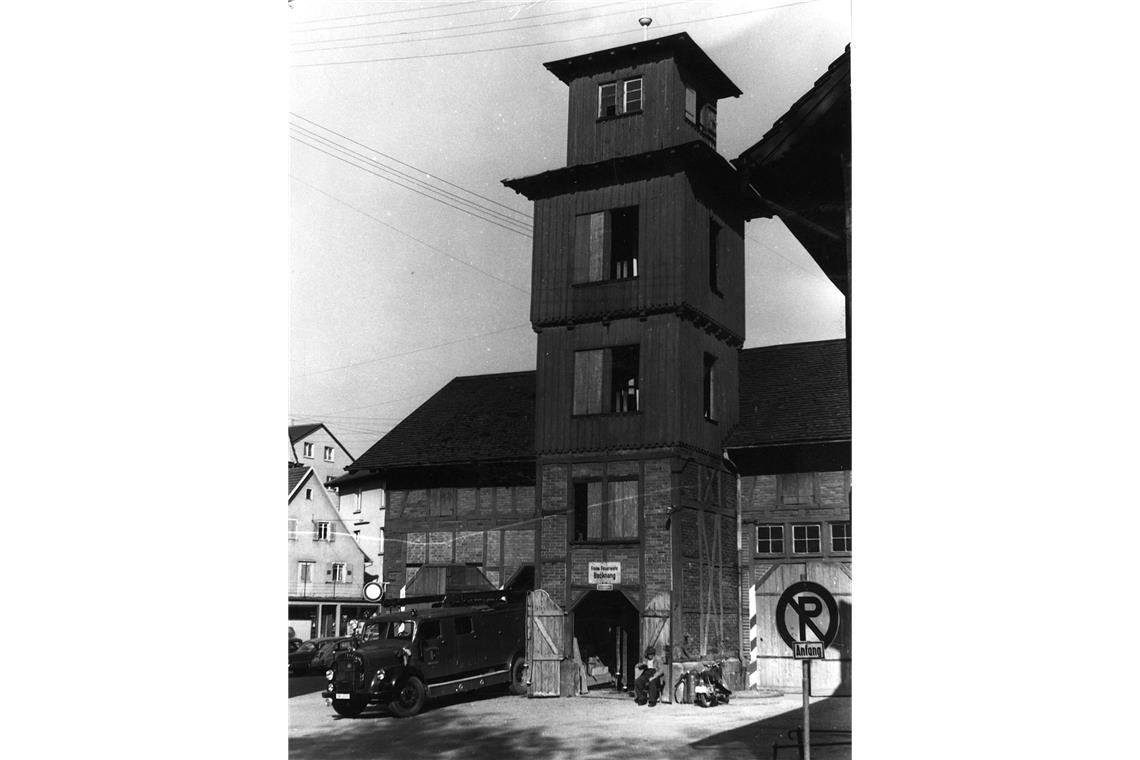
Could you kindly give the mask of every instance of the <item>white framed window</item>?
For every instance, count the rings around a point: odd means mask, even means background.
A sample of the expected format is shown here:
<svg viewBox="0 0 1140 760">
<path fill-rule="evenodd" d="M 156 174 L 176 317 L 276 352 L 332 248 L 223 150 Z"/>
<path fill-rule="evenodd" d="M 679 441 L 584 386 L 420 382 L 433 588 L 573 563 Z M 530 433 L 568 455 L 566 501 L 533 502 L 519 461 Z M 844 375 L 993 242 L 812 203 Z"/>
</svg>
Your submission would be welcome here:
<svg viewBox="0 0 1140 760">
<path fill-rule="evenodd" d="M 821 552 L 821 527 L 817 524 L 792 525 L 792 548 L 793 554 L 817 554 Z"/>
<path fill-rule="evenodd" d="M 331 581 L 335 583 L 345 583 L 347 579 L 345 563 L 336 562 L 338 563 L 332 563 L 330 571 Z"/>
<path fill-rule="evenodd" d="M 324 456 L 324 462 L 334 462 L 334 451 L 333 447 L 329 446 L 323 446 Z"/>
<path fill-rule="evenodd" d="M 616 83 L 611 82 L 599 86 L 599 97 L 598 114 L 599 118 L 609 116 L 617 115 L 617 101 L 616 97 L 617 87 Z"/>
<path fill-rule="evenodd" d="M 848 521 L 830 523 L 831 541 L 831 552 L 852 552 L 851 523 Z"/>
<path fill-rule="evenodd" d="M 303 445 L 303 455 L 305 458 L 312 459 L 313 457 L 313 444 L 310 442 L 304 442 Z"/>
<path fill-rule="evenodd" d="M 773 524 L 757 525 L 757 554 L 784 554 L 784 529 L 783 525 Z"/>
<path fill-rule="evenodd" d="M 331 523 L 327 521 L 319 521 L 316 523 L 315 540 L 320 541 L 327 541 L 331 540 Z"/>
<path fill-rule="evenodd" d="M 640 78 L 626 80 L 623 84 L 623 113 L 629 113 L 642 110 L 642 79 Z"/>
<path fill-rule="evenodd" d="M 300 561 L 298 564 L 298 582 L 304 584 L 312 583 L 314 578 L 315 568 L 315 562 L 311 561 Z"/>
</svg>

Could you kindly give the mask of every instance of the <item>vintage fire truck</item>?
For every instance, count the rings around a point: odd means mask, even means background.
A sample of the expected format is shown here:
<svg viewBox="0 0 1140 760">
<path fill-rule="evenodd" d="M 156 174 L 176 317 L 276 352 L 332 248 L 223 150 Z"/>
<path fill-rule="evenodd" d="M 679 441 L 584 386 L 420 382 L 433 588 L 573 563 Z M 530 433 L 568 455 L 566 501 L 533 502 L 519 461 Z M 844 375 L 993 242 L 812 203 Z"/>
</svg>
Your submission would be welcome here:
<svg viewBox="0 0 1140 760">
<path fill-rule="evenodd" d="M 328 685 L 323 694 L 339 715 L 357 717 L 371 702 L 383 705 L 396 717 L 408 717 L 419 713 L 428 699 L 505 684 L 514 695 L 526 692 L 525 623 L 525 601 L 522 596 L 500 592 L 417 597 L 385 601 L 385 605 L 400 605 L 405 610 L 381 613 L 366 621 L 353 651 L 340 653 L 326 675 Z"/>
</svg>

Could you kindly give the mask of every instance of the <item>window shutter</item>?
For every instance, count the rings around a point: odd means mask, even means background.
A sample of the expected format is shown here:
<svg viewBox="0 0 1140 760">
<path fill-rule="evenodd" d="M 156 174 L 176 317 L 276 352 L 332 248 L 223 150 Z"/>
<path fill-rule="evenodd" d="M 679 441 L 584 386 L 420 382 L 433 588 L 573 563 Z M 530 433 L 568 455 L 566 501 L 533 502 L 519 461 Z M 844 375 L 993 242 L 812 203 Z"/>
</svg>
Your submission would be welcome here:
<svg viewBox="0 0 1140 760">
<path fill-rule="evenodd" d="M 637 494 L 638 488 L 638 481 L 610 481 L 610 508 L 607 510 L 611 516 L 609 528 L 609 538 L 628 538 L 637 536 L 638 528 Z"/>
<path fill-rule="evenodd" d="M 348 578 L 352 578 L 352 566 L 347 564 L 346 569 L 346 573 Z"/>
<path fill-rule="evenodd" d="M 336 524 L 330 521 L 328 524 L 328 541 L 332 543 L 335 539 L 336 532 L 335 528 Z"/>
<path fill-rule="evenodd" d="M 602 411 L 603 388 L 602 379 L 602 370 L 604 350 L 599 349 L 587 351 L 579 351 L 574 353 L 574 389 L 573 414 L 596 414 Z"/>
<path fill-rule="evenodd" d="M 319 540 L 319 523 L 314 518 L 312 529 L 312 540 L 315 541 Z"/>
<path fill-rule="evenodd" d="M 685 94 L 685 118 L 692 122 L 696 123 L 696 115 L 697 111 L 696 104 L 696 92 L 691 88 L 686 87 Z"/>
<path fill-rule="evenodd" d="M 589 215 L 589 248 L 588 281 L 593 282 L 599 281 L 605 278 L 604 269 L 604 252 L 606 225 L 606 212 L 598 212 Z"/>
</svg>

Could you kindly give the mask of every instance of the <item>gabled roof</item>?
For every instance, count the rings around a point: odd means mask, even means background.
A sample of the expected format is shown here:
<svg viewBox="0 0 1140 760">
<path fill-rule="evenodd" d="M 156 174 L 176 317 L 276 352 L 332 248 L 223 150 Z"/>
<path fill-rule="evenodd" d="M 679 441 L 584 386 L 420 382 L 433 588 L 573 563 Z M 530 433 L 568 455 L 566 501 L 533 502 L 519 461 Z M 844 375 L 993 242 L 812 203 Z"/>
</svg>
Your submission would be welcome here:
<svg viewBox="0 0 1140 760">
<path fill-rule="evenodd" d="M 352 456 L 348 450 L 323 423 L 312 423 L 289 426 L 289 437 L 291 446 L 297 442 L 318 430 L 323 429 L 329 436 L 351 460 Z"/>
<path fill-rule="evenodd" d="M 311 467 L 305 466 L 298 467 L 288 467 L 288 494 L 290 500 L 295 492 L 313 471 Z"/>
<path fill-rule="evenodd" d="M 724 443 L 727 450 L 762 446 L 851 440 L 850 394 L 848 382 L 846 341 L 841 339 L 764 347 L 742 350 L 739 357 L 740 387 L 740 422 Z"/>
<path fill-rule="evenodd" d="M 673 57 L 711 86 L 711 94 L 717 98 L 741 96 L 741 91 L 686 32 L 674 34 L 548 62 L 543 65 L 566 84 L 577 78 L 666 57 Z"/>
<path fill-rule="evenodd" d="M 535 372 L 522 372 L 456 377 L 402 421 L 347 468 L 350 473 L 364 470 L 425 465 L 456 464 L 477 461 L 500 460 L 504 461 L 533 459 L 535 455 L 534 434 Z"/>
<path fill-rule="evenodd" d="M 295 443 L 315 431 L 324 427 L 323 423 L 316 423 L 312 424 L 306 424 L 289 426 L 288 430 L 289 434 L 290 443 Z"/>
</svg>

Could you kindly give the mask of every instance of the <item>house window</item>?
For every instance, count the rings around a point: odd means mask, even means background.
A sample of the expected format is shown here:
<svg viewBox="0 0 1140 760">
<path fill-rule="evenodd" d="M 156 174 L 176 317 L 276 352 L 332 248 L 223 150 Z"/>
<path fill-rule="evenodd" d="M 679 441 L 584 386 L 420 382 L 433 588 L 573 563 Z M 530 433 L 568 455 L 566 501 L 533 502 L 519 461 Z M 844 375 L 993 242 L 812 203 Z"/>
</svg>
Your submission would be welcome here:
<svg viewBox="0 0 1140 760">
<path fill-rule="evenodd" d="M 573 528 L 574 541 L 626 540 L 638 538 L 638 479 L 621 480 L 577 482 L 573 484 L 573 507 L 574 511 Z"/>
<path fill-rule="evenodd" d="M 338 563 L 332 563 L 329 573 L 332 583 L 346 583 L 346 567 L 344 563 Z"/>
<path fill-rule="evenodd" d="M 333 447 L 329 446 L 324 446 L 324 461 L 329 462 L 334 462 L 334 451 Z"/>
<path fill-rule="evenodd" d="M 809 524 L 792 526 L 793 536 L 792 550 L 794 554 L 816 554 L 821 552 L 821 532 L 819 524 Z"/>
<path fill-rule="evenodd" d="M 710 138 L 715 145 L 716 136 L 716 108 L 715 101 L 707 101 L 699 97 L 696 91 L 692 88 L 686 87 L 685 94 L 684 117 L 703 134 Z"/>
<path fill-rule="evenodd" d="M 637 77 L 618 82 L 611 82 L 599 85 L 598 92 L 598 118 L 603 118 L 642 111 L 642 78 Z M 620 83 L 621 92 L 620 109 L 618 95 Z"/>
<path fill-rule="evenodd" d="M 359 492 L 350 495 L 353 505 L 353 513 L 357 514 L 361 513 L 362 509 L 362 498 Z"/>
<path fill-rule="evenodd" d="M 695 124 L 697 120 L 697 99 L 696 92 L 693 88 L 686 87 L 685 92 L 685 98 L 684 115 L 687 120 Z"/>
<path fill-rule="evenodd" d="M 330 523 L 326 521 L 320 521 L 316 523 L 316 531 L 315 540 L 320 541 L 329 541 L 331 536 Z"/>
<path fill-rule="evenodd" d="M 309 442 L 303 443 L 303 456 L 310 459 L 313 458 L 313 444 Z"/>
<path fill-rule="evenodd" d="M 778 484 L 781 504 L 790 506 L 799 505 L 811 505 L 814 501 L 814 484 L 815 480 L 814 473 L 797 473 L 785 474 L 778 476 Z"/>
<path fill-rule="evenodd" d="M 312 489 L 310 488 L 306 488 L 305 491 L 305 499 L 308 500 L 312 500 Z"/>
<path fill-rule="evenodd" d="M 716 222 L 710 218 L 709 223 L 708 250 L 709 260 L 709 287 L 715 293 L 720 294 L 719 284 L 720 244 L 720 238 L 721 226 Z"/>
<path fill-rule="evenodd" d="M 632 206 L 580 215 L 575 220 L 574 264 L 573 283 L 583 283 L 637 278 L 639 269 L 639 207 Z"/>
<path fill-rule="evenodd" d="M 298 564 L 298 579 L 299 583 L 306 584 L 313 582 L 315 567 L 315 562 L 309 561 L 300 561 Z"/>
<path fill-rule="evenodd" d="M 705 420 L 715 421 L 715 382 L 716 374 L 715 370 L 716 358 L 708 353 L 704 354 L 703 377 L 703 411 Z"/>
<path fill-rule="evenodd" d="M 642 110 L 642 78 L 626 80 L 623 84 L 624 97 L 623 100 L 623 113 L 629 113 Z"/>
<path fill-rule="evenodd" d="M 759 554 L 784 554 L 784 529 L 782 525 L 757 525 L 757 547 L 756 552 Z"/>
<path fill-rule="evenodd" d="M 831 538 L 831 552 L 852 552 L 851 545 L 851 522 L 836 522 L 830 524 Z"/>
<path fill-rule="evenodd" d="M 574 355 L 574 382 L 573 415 L 612 413 L 633 413 L 639 411 L 639 347 L 635 345 L 593 350 L 576 351 Z"/>
<path fill-rule="evenodd" d="M 297 520 L 294 518 L 289 518 L 288 522 L 289 540 L 297 540 Z"/>
</svg>

